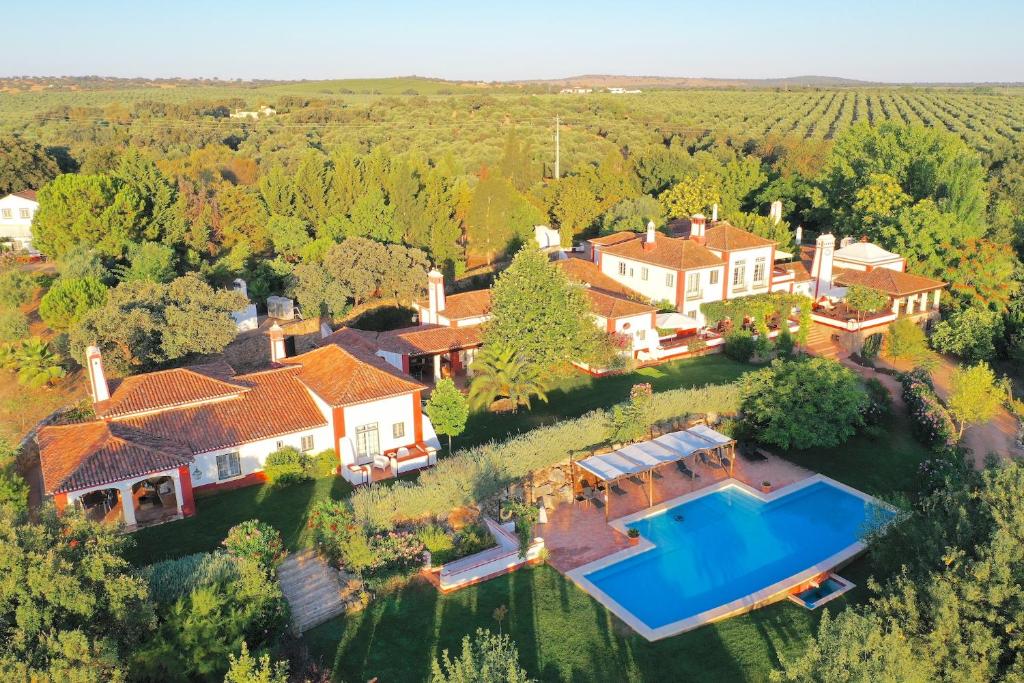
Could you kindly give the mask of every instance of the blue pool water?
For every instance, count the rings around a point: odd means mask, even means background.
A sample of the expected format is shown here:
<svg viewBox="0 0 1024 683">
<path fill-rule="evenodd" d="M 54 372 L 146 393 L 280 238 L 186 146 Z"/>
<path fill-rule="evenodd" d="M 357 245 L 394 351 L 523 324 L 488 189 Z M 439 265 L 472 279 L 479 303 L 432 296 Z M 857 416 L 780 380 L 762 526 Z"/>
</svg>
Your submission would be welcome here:
<svg viewBox="0 0 1024 683">
<path fill-rule="evenodd" d="M 862 539 L 866 531 L 890 520 L 894 513 L 822 480 L 767 503 L 734 486 L 692 500 L 658 514 L 629 524 L 656 547 L 586 575 L 589 581 L 652 629 L 685 619 L 752 594 L 810 568 Z"/>
</svg>

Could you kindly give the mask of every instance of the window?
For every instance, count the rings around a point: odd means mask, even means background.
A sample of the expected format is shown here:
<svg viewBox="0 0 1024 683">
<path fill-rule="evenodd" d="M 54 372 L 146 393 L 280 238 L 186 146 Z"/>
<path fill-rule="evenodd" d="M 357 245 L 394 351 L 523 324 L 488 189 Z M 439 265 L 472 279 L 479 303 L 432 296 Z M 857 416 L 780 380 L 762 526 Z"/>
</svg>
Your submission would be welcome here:
<svg viewBox="0 0 1024 683">
<path fill-rule="evenodd" d="M 756 259 L 754 269 L 754 283 L 761 285 L 766 283 L 766 260 L 764 257 Z"/>
<path fill-rule="evenodd" d="M 646 330 L 644 329 L 639 329 L 637 332 L 637 338 L 642 341 L 645 340 L 646 334 Z"/>
<path fill-rule="evenodd" d="M 282 440 L 278 440 L 275 444 L 275 450 L 279 450 L 285 447 L 285 442 Z"/>
<path fill-rule="evenodd" d="M 646 267 L 642 267 L 641 270 L 641 280 L 643 281 L 647 281 L 649 276 L 649 269 Z"/>
<path fill-rule="evenodd" d="M 745 262 L 741 261 L 736 264 L 733 273 L 732 283 L 734 289 L 738 290 L 745 289 Z"/>
<path fill-rule="evenodd" d="M 21 208 L 20 210 L 19 208 L 19 215 L 21 219 L 26 219 L 30 218 L 30 213 L 29 209 L 25 208 Z"/>
<path fill-rule="evenodd" d="M 696 310 L 692 310 L 687 312 L 687 316 L 695 321 L 697 317 L 697 312 Z"/>
<path fill-rule="evenodd" d="M 686 296 L 688 299 L 699 298 L 701 294 L 700 289 L 700 273 L 688 273 L 686 280 Z"/>
<path fill-rule="evenodd" d="M 373 456 L 381 454 L 378 429 L 378 424 L 374 423 L 367 425 L 363 425 L 356 428 L 356 451 L 358 464 L 366 464 L 372 461 Z"/>
<path fill-rule="evenodd" d="M 4 208 L 0 214 L 5 219 L 11 219 L 13 216 L 12 209 L 8 208 Z"/>
<path fill-rule="evenodd" d="M 635 276 L 635 272 L 633 268 L 629 268 L 629 277 L 632 278 Z"/>
<path fill-rule="evenodd" d="M 712 270 L 709 274 L 709 285 L 717 285 L 719 281 L 719 276 L 720 270 Z"/>
<path fill-rule="evenodd" d="M 670 288 L 674 287 L 675 282 L 675 275 L 672 273 L 667 273 L 665 281 L 665 285 Z"/>
<path fill-rule="evenodd" d="M 218 480 L 222 480 L 239 476 L 241 473 L 239 452 L 238 451 L 217 455 Z"/>
<path fill-rule="evenodd" d="M 398 422 L 393 424 L 393 438 L 397 439 L 404 438 L 405 434 L 405 422 Z"/>
<path fill-rule="evenodd" d="M 625 276 L 626 274 L 626 265 L 624 262 L 620 261 L 618 264 L 618 271 L 619 275 Z"/>
<path fill-rule="evenodd" d="M 305 435 L 301 437 L 301 441 L 300 450 L 303 452 L 308 452 L 313 450 L 314 446 L 314 436 L 310 434 L 311 435 Z"/>
</svg>

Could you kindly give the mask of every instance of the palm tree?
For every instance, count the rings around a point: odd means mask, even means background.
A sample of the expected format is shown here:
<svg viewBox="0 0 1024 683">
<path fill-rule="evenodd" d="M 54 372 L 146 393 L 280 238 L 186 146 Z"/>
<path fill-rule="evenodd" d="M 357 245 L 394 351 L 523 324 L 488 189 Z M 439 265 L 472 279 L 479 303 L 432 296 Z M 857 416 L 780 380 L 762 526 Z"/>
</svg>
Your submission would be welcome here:
<svg viewBox="0 0 1024 683">
<path fill-rule="evenodd" d="M 471 406 L 476 409 L 489 406 L 498 399 L 507 398 L 515 409 L 522 404 L 529 409 L 531 405 L 531 397 L 535 396 L 547 402 L 548 385 L 541 371 L 531 364 L 523 360 L 515 350 L 503 344 L 490 344 L 482 350 L 471 367 L 474 375 L 470 388 L 469 396 Z"/>
<path fill-rule="evenodd" d="M 15 354 L 18 371 L 18 379 L 21 384 L 33 387 L 40 387 L 50 384 L 63 377 L 66 373 L 59 363 L 59 357 L 51 352 L 47 344 L 40 339 L 34 338 L 25 341 Z"/>
</svg>

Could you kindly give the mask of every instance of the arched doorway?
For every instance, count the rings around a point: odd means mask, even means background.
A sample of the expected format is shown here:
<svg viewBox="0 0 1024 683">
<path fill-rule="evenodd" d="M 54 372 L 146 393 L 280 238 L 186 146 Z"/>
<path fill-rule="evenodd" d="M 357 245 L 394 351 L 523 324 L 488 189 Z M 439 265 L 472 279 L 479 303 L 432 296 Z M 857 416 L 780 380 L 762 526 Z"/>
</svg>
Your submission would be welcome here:
<svg viewBox="0 0 1024 683">
<path fill-rule="evenodd" d="M 179 514 L 179 503 L 177 499 L 174 478 L 165 475 L 142 480 L 132 485 L 132 496 L 136 521 L 138 525 L 159 521 Z"/>
<path fill-rule="evenodd" d="M 75 502 L 86 518 L 98 522 L 114 522 L 122 520 L 122 511 L 119 491 L 116 487 L 91 491 L 77 498 Z"/>
</svg>

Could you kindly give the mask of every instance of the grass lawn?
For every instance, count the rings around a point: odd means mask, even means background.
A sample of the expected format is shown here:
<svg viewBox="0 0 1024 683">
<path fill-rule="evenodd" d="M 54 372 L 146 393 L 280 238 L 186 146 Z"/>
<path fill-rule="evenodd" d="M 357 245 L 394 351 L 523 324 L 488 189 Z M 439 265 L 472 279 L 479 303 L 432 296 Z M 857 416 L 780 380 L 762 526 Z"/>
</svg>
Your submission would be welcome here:
<svg viewBox="0 0 1024 683">
<path fill-rule="evenodd" d="M 288 549 L 299 548 L 309 541 L 305 526 L 309 510 L 317 500 L 328 497 L 340 499 L 351 493 L 351 486 L 339 477 L 331 477 L 284 488 L 254 486 L 196 499 L 197 514 L 191 518 L 141 530 L 133 534 L 137 546 L 128 555 L 134 564 L 143 565 L 164 559 L 216 549 L 232 525 L 257 517 L 280 530 Z M 482 411 L 471 416 L 465 434 L 453 442 L 456 449 L 519 432 L 626 400 L 631 387 L 638 382 L 651 382 L 656 391 L 730 382 L 752 367 L 728 359 L 719 354 L 695 359 L 678 361 L 622 375 L 599 378 L 578 374 L 566 378 L 550 393 L 548 403 L 536 403 L 533 410 L 497 415 Z"/>
<path fill-rule="evenodd" d="M 395 593 L 379 597 L 362 613 L 339 617 L 305 634 L 312 652 L 335 670 L 336 680 L 367 680 L 377 675 L 384 681 L 424 681 L 431 661 L 444 647 L 457 651 L 461 637 L 479 627 L 497 628 L 491 613 L 504 603 L 510 610 L 503 627 L 517 643 L 523 664 L 530 675 L 544 681 L 765 680 L 783 657 L 796 657 L 814 631 L 821 612 L 809 612 L 787 601 L 652 644 L 634 634 L 607 610 L 551 568 L 544 566 L 503 577 L 444 596 L 423 583 L 414 583 Z M 885 497 L 911 489 L 920 462 L 928 457 L 928 451 L 912 439 L 904 416 L 895 416 L 880 439 L 861 434 L 839 448 L 786 453 L 790 460 L 867 492 Z M 841 571 L 859 587 L 828 605 L 833 612 L 866 597 L 865 580 L 874 573 L 869 554 Z"/>
</svg>

